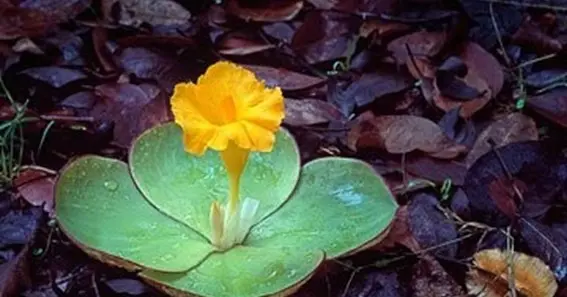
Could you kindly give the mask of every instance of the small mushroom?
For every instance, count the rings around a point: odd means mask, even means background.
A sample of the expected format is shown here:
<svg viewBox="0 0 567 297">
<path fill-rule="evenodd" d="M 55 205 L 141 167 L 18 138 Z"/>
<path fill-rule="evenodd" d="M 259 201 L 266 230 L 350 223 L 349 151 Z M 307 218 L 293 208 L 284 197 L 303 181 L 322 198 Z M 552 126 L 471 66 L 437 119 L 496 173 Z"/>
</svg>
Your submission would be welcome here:
<svg viewBox="0 0 567 297">
<path fill-rule="evenodd" d="M 531 297 L 552 297 L 557 290 L 558 286 L 554 276 L 552 272 L 549 268 L 541 259 L 517 252 L 505 251 L 498 249 L 488 249 L 477 252 L 474 256 L 474 267 L 469 271 L 466 284 L 469 294 L 474 296 L 483 297 L 505 297 L 510 296 L 508 284 L 508 264 L 512 266 L 515 287 L 520 296 Z M 512 259 L 508 259 L 511 252 L 512 254 Z"/>
</svg>

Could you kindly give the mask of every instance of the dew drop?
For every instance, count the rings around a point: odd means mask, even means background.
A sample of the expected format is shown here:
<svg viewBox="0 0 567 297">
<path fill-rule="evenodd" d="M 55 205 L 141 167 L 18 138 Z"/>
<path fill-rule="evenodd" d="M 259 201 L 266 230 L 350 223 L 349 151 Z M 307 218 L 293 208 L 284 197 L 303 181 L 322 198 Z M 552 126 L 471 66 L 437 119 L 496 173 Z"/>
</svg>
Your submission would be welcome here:
<svg viewBox="0 0 567 297">
<path fill-rule="evenodd" d="M 104 186 L 107 190 L 112 191 L 116 191 L 118 187 L 118 183 L 117 182 L 112 180 L 109 180 L 104 182 Z"/>
</svg>

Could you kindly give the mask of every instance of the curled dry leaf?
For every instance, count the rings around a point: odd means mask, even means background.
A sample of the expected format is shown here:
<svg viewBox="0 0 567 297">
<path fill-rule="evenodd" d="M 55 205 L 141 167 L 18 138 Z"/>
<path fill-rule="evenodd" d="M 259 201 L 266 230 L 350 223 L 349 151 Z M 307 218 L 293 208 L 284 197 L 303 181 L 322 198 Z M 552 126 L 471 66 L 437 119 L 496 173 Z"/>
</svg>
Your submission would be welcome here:
<svg viewBox="0 0 567 297">
<path fill-rule="evenodd" d="M 397 38 L 388 44 L 387 49 L 392 53 L 394 58 L 398 64 L 410 64 L 406 43 L 414 57 L 432 57 L 439 53 L 445 45 L 447 38 L 447 34 L 444 32 L 437 32 L 419 31 Z"/>
<path fill-rule="evenodd" d="M 466 284 L 469 294 L 476 296 L 493 297 L 503 297 L 508 296 L 509 264 L 513 265 L 513 274 L 516 291 L 527 297 L 552 297 L 557 290 L 558 286 L 554 276 L 552 272 L 544 262 L 538 258 L 527 255 L 519 252 L 509 251 L 504 251 L 497 249 L 490 249 L 477 252 L 474 256 L 474 263 L 475 267 L 469 271 Z"/>
<path fill-rule="evenodd" d="M 252 71 L 262 80 L 264 80 L 267 86 L 272 87 L 278 86 L 284 91 L 294 91 L 304 89 L 318 85 L 326 81 L 323 78 L 310 76 L 281 68 L 275 68 L 266 66 L 252 65 L 241 65 L 244 67 Z"/>
<path fill-rule="evenodd" d="M 44 211 L 51 214 L 53 210 L 53 198 L 56 173 L 49 169 L 38 166 L 26 166 L 21 169 L 18 175 L 14 180 L 14 184 L 22 198 L 34 206 L 43 206 Z"/>
<path fill-rule="evenodd" d="M 325 101 L 313 99 L 304 99 L 300 100 L 294 99 L 289 99 L 285 98 L 285 114 L 284 123 L 293 126 L 299 126 L 319 124 L 326 123 L 332 120 L 344 120 L 343 116 L 338 109 L 331 104 Z"/>
<path fill-rule="evenodd" d="M 348 143 L 350 148 L 354 150 L 361 149 L 383 149 L 390 153 L 397 154 L 407 153 L 417 150 L 424 152 L 433 157 L 443 159 L 451 159 L 466 151 L 466 147 L 455 143 L 444 134 L 439 126 L 433 122 L 425 118 L 408 115 L 397 115 L 375 116 L 368 111 L 357 118 L 357 122 L 348 135 Z"/>
<path fill-rule="evenodd" d="M 445 96 L 441 95 L 436 80 L 433 84 L 434 88 L 432 92 L 433 102 L 442 110 L 447 111 L 461 106 L 460 115 L 464 118 L 468 118 L 483 107 L 495 96 L 499 93 L 503 85 L 503 72 L 499 63 L 491 54 L 487 52 L 476 43 L 468 42 L 464 45 L 463 50 L 459 55 L 463 62 L 466 64 L 468 71 L 467 75 L 463 78 L 465 84 L 477 90 L 481 96 L 475 99 L 464 102 Z"/>
<path fill-rule="evenodd" d="M 480 134 L 468 155 L 466 157 L 465 162 L 469 168 L 478 158 L 491 150 L 491 146 L 488 142 L 490 138 L 496 145 L 496 147 L 501 147 L 513 142 L 518 142 L 532 140 L 538 140 L 538 133 L 536 123 L 529 117 L 520 113 L 511 113 L 502 118 L 497 120 L 491 124 L 484 130 Z"/>
<path fill-rule="evenodd" d="M 567 88 L 558 88 L 549 92 L 527 99 L 527 106 L 532 109 L 537 113 L 546 118 L 562 126 L 567 128 Z"/>
<path fill-rule="evenodd" d="M 247 21 L 269 22 L 286 21 L 292 20 L 301 10 L 303 7 L 303 0 L 270 1 L 266 1 L 267 3 L 261 7 L 255 7 L 251 8 L 242 6 L 238 0 L 229 0 L 227 4 L 227 11 L 236 16 Z"/>
</svg>

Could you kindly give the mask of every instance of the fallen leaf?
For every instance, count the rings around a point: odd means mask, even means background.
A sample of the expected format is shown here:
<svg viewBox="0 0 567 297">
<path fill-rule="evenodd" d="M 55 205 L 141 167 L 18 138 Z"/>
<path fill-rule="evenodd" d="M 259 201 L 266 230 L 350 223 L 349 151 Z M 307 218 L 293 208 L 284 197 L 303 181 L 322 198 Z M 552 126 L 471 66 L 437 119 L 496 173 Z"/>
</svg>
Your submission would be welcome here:
<svg viewBox="0 0 567 297">
<path fill-rule="evenodd" d="M 132 296 L 142 295 L 147 293 L 148 289 L 146 285 L 140 281 L 136 279 L 124 278 L 116 278 L 118 279 L 113 279 L 105 281 L 104 284 L 110 288 L 114 293 L 119 294 L 126 294 Z"/>
<path fill-rule="evenodd" d="M 559 203 L 553 192 L 562 189 L 565 179 L 562 175 L 566 174 L 560 170 L 567 162 L 559 155 L 540 143 L 535 141 L 513 142 L 505 146 L 495 149 L 498 155 L 492 151 L 485 154 L 478 158 L 468 170 L 463 187 L 470 201 L 471 213 L 476 221 L 494 226 L 505 226 L 511 223 L 509 217 L 502 211 L 501 207 L 506 208 L 505 204 L 494 200 L 506 198 L 507 192 L 514 191 L 514 199 L 521 200 L 521 205 L 518 209 L 520 217 L 541 217 L 553 205 Z M 508 178 L 508 172 L 522 195 L 522 199 L 518 199 L 516 192 Z M 498 179 L 502 184 L 498 185 Z"/>
<path fill-rule="evenodd" d="M 527 297 L 552 297 L 557 290 L 558 286 L 553 274 L 545 264 L 540 259 L 518 252 L 503 251 L 498 249 L 489 249 L 477 252 L 474 256 L 474 263 L 475 267 L 469 271 L 467 279 L 467 287 L 469 294 L 474 295 L 482 294 L 487 297 L 503 297 L 508 296 L 508 280 L 509 276 L 508 267 L 510 266 L 509 262 L 512 261 L 514 269 L 513 275 L 515 288 L 517 292 Z"/>
<path fill-rule="evenodd" d="M 378 41 L 389 40 L 394 37 L 410 31 L 411 27 L 410 25 L 396 22 L 391 22 L 380 20 L 365 20 L 361 26 L 359 32 L 360 36 L 367 38 L 373 35 L 373 42 L 376 43 Z"/>
<path fill-rule="evenodd" d="M 303 7 L 303 0 L 268 1 L 260 7 L 246 7 L 240 4 L 241 1 L 237 0 L 227 0 L 227 11 L 232 14 L 246 21 L 268 22 L 287 21 L 291 20 L 300 12 Z"/>
<path fill-rule="evenodd" d="M 546 87 L 558 81 L 567 76 L 567 72 L 565 69 L 557 68 L 553 68 L 549 69 L 544 69 L 540 71 L 533 72 L 526 76 L 524 80 L 525 85 L 537 89 Z"/>
<path fill-rule="evenodd" d="M 25 9 L 17 7 L 5 7 L 0 9 L 0 40 L 9 40 L 24 36 L 29 37 L 35 37 L 43 35 L 46 32 L 51 29 L 56 25 L 56 21 L 50 16 L 38 10 L 29 9 Z"/>
<path fill-rule="evenodd" d="M 11 259 L 0 265 L 0 297 L 11 297 L 20 296 L 23 291 L 32 285 L 30 274 L 30 268 L 29 245 L 27 244 L 20 251 L 15 258 Z"/>
<path fill-rule="evenodd" d="M 415 297 L 437 297 L 442 296 L 461 297 L 465 297 L 467 296 L 459 284 L 455 281 L 451 275 L 447 273 L 441 264 L 433 257 L 430 255 L 426 254 L 421 256 L 419 262 L 415 264 L 411 273 L 411 286 Z"/>
<path fill-rule="evenodd" d="M 59 104 L 60 106 L 86 110 L 90 109 L 94 105 L 96 101 L 96 97 L 92 91 L 82 91 L 73 94 L 62 100 Z"/>
<path fill-rule="evenodd" d="M 241 65 L 244 67 L 255 73 L 258 78 L 265 81 L 266 85 L 269 87 L 279 87 L 284 91 L 295 91 L 312 87 L 325 82 L 325 79 L 318 77 L 309 76 L 304 74 L 295 72 L 281 68 L 275 68 L 267 66 L 253 65 Z"/>
<path fill-rule="evenodd" d="M 466 66 L 460 58 L 452 56 L 445 60 L 437 70 L 435 77 L 435 82 L 441 95 L 450 97 L 454 100 L 463 101 L 468 101 L 476 98 L 482 95 L 481 92 L 467 85 L 462 79 L 467 74 L 468 70 Z"/>
<path fill-rule="evenodd" d="M 349 131 L 348 140 L 349 147 L 354 150 L 363 149 L 384 149 L 390 153 L 397 154 L 407 153 L 417 150 L 424 152 L 433 157 L 443 159 L 450 159 L 454 158 L 466 150 L 466 147 L 456 144 L 447 137 L 435 123 L 425 118 L 408 115 L 399 115 L 373 116 L 371 113 L 367 112 L 358 117 L 356 125 Z"/>
<path fill-rule="evenodd" d="M 333 120 L 345 120 L 341 113 L 331 104 L 325 101 L 314 99 L 306 99 L 298 100 L 285 98 L 285 114 L 284 123 L 293 126 L 299 126 L 312 125 L 326 123 Z"/>
<path fill-rule="evenodd" d="M 22 168 L 18 173 L 18 176 L 13 180 L 14 185 L 23 199 L 24 199 L 32 205 L 42 207 L 45 212 L 49 214 L 53 213 L 53 203 L 55 183 L 55 177 L 56 173 L 49 169 L 38 166 L 27 166 Z"/>
<path fill-rule="evenodd" d="M 432 57 L 439 53 L 444 46 L 447 38 L 447 33 L 441 32 L 418 31 L 398 38 L 390 42 L 387 47 L 387 50 L 392 53 L 394 58 L 398 64 L 411 64 L 409 58 L 407 48 L 408 46 L 413 56 L 422 58 L 427 57 Z"/>
<path fill-rule="evenodd" d="M 61 23 L 74 18 L 86 9 L 91 5 L 91 0 L 24 0 L 19 3 L 18 7 L 26 9 L 32 9 L 40 11 L 54 18 L 57 23 Z"/>
<path fill-rule="evenodd" d="M 265 51 L 276 47 L 274 45 L 269 43 L 265 40 L 256 35 L 251 33 L 247 31 L 231 31 L 226 33 L 221 36 L 215 41 L 215 45 L 218 49 L 219 53 L 226 55 L 230 55 L 241 56 Z"/>
<path fill-rule="evenodd" d="M 133 139 L 145 130 L 157 124 L 170 120 L 167 98 L 162 90 L 154 85 L 148 84 L 137 85 L 129 84 L 114 84 L 110 83 L 95 87 L 95 92 L 99 98 L 98 102 L 91 111 L 91 116 L 100 121 L 106 121 L 114 123 L 114 138 L 117 143 L 124 147 L 129 147 Z"/>
<path fill-rule="evenodd" d="M 171 0 L 151 1 L 153 0 L 115 0 L 110 3 L 119 2 L 120 16 L 119 23 L 128 26 L 139 26 L 144 22 L 153 26 L 166 25 L 164 26 L 183 25 L 187 23 L 191 17 L 191 13 L 182 6 L 176 2 Z"/>
<path fill-rule="evenodd" d="M 464 163 L 459 162 L 452 160 L 445 160 L 424 156 L 408 156 L 405 163 L 405 169 L 413 175 L 437 183 L 441 183 L 448 179 L 450 179 L 453 185 L 463 185 L 467 169 Z"/>
<path fill-rule="evenodd" d="M 517 44 L 528 49 L 534 50 L 536 52 L 540 55 L 546 55 L 560 52 L 562 50 L 563 46 L 561 42 L 547 34 L 529 18 L 525 18 L 524 20 L 516 32 L 512 35 L 511 39 L 512 43 Z"/>
<path fill-rule="evenodd" d="M 296 28 L 290 24 L 286 22 L 277 22 L 273 23 L 269 23 L 263 26 L 262 27 L 262 32 L 271 37 L 287 44 L 291 44 L 294 35 L 296 30 Z"/>
<path fill-rule="evenodd" d="M 458 246 L 457 243 L 447 244 L 456 239 L 458 235 L 456 225 L 441 212 L 439 208 L 439 202 L 437 198 L 431 195 L 425 194 L 417 194 L 410 202 L 408 208 L 408 219 L 410 230 L 420 247 L 425 249 L 429 248 L 436 247 L 432 253 L 441 256 L 451 258 L 455 258 Z"/>
<path fill-rule="evenodd" d="M 326 11 L 316 10 L 310 12 L 306 15 L 304 23 L 297 29 L 293 37 L 291 45 L 295 52 L 303 56 L 308 63 L 313 64 L 345 57 L 349 54 L 351 43 L 355 42 L 355 36 L 353 33 L 357 32 L 361 22 L 356 18 L 347 14 L 335 11 Z"/>
<path fill-rule="evenodd" d="M 382 251 L 394 248 L 399 244 L 404 246 L 416 253 L 420 251 L 421 249 L 419 245 L 413 235 L 410 228 L 408 216 L 408 206 L 403 204 L 397 211 L 391 228 L 384 240 L 375 246 L 371 248 L 373 250 Z"/>
<path fill-rule="evenodd" d="M 187 79 L 187 64 L 181 63 L 161 52 L 149 50 L 149 49 L 135 47 L 137 48 L 127 48 L 123 50 L 118 58 L 118 63 L 125 72 L 132 74 L 141 79 L 152 79 L 158 82 L 161 87 L 168 91 L 172 91 L 175 84 Z"/>
<path fill-rule="evenodd" d="M 348 289 L 342 296 L 347 297 L 377 296 L 384 297 L 398 297 L 407 296 L 408 289 L 401 284 L 399 278 L 400 273 L 380 270 L 374 270 L 364 273 L 359 273 L 356 275 Z M 308 297 L 315 297 L 321 295 L 314 295 Z"/>
<path fill-rule="evenodd" d="M 22 210 L 12 210 L 0 218 L 0 237 L 0 249 L 5 249 L 9 246 L 18 245 L 24 245 L 32 240 L 36 231 L 43 220 L 43 209 L 34 207 Z"/>
<path fill-rule="evenodd" d="M 82 79 L 86 79 L 87 77 L 83 71 L 60 67 L 54 66 L 47 66 L 43 67 L 37 67 L 25 69 L 21 73 L 31 77 L 32 78 L 43 82 L 53 87 L 58 88 L 68 84 Z"/>
<path fill-rule="evenodd" d="M 343 91 L 338 91 L 333 94 L 331 101 L 332 102 L 341 107 L 341 110 L 345 116 L 349 115 L 353 111 L 355 107 L 363 107 L 384 96 L 397 93 L 407 89 L 412 86 L 413 82 L 410 77 L 401 73 L 390 71 L 377 71 L 372 73 L 365 73 L 353 82 Z"/>
<path fill-rule="evenodd" d="M 99 64 L 106 73 L 115 72 L 117 69 L 117 67 L 108 48 L 107 49 L 106 43 L 108 40 L 108 36 L 107 29 L 101 26 L 97 26 L 91 32 L 92 36 L 92 40 L 95 54 L 98 60 Z"/>
<path fill-rule="evenodd" d="M 491 50 L 498 45 L 498 39 L 506 40 L 511 37 L 521 24 L 524 15 L 521 10 L 514 6 L 502 3 L 494 3 L 472 0 L 459 0 L 464 11 L 472 21 L 469 25 L 469 38 L 475 42 L 480 44 L 483 48 Z M 494 30 L 495 26 L 498 28 L 498 33 Z M 491 5 L 493 13 L 490 13 L 491 9 Z"/>
<path fill-rule="evenodd" d="M 489 194 L 496 205 L 500 212 L 507 216 L 511 221 L 515 221 L 518 214 L 518 206 L 515 199 L 520 199 L 516 191 L 517 191 L 521 194 L 526 191 L 526 186 L 521 181 L 513 179 L 511 180 L 505 177 L 500 177 L 502 178 L 497 178 L 488 184 L 488 190 Z"/>
<path fill-rule="evenodd" d="M 466 42 L 463 48 L 459 55 L 468 67 L 469 71 L 477 74 L 479 78 L 485 81 L 489 87 L 493 96 L 498 95 L 502 89 L 504 82 L 504 73 L 502 67 L 496 58 L 479 45 L 473 42 Z"/>
<path fill-rule="evenodd" d="M 567 276 L 567 255 L 563 252 L 567 250 L 567 237 L 565 237 L 565 231 L 566 223 L 555 223 L 551 226 L 541 223 L 534 219 L 526 218 L 522 218 L 518 223 L 518 231 L 520 232 L 522 240 L 533 255 L 539 258 L 546 264 L 547 264 L 555 276 L 563 284 Z"/>
<path fill-rule="evenodd" d="M 397 1 L 393 0 L 378 1 L 366 0 L 306 0 L 317 8 L 325 10 L 336 10 L 349 13 L 352 13 L 364 16 L 378 16 L 383 13 L 391 10 L 396 7 Z"/>
<path fill-rule="evenodd" d="M 540 95 L 529 98 L 526 102 L 527 107 L 534 110 L 535 112 L 548 119 L 562 126 L 567 128 L 567 88 L 557 88 L 550 91 Z"/>
<path fill-rule="evenodd" d="M 520 113 L 513 113 L 505 116 L 505 117 L 498 119 L 481 132 L 469 153 L 466 157 L 465 162 L 468 168 L 481 156 L 490 151 L 492 147 L 489 142 L 490 139 L 497 145 L 494 147 L 501 147 L 510 143 L 532 140 L 538 140 L 538 132 L 536 124 L 531 118 Z"/>
<path fill-rule="evenodd" d="M 45 54 L 41 48 L 29 38 L 23 38 L 16 41 L 16 43 L 12 46 L 12 50 L 17 53 L 22 53 L 27 52 L 38 55 L 43 55 Z"/>
</svg>

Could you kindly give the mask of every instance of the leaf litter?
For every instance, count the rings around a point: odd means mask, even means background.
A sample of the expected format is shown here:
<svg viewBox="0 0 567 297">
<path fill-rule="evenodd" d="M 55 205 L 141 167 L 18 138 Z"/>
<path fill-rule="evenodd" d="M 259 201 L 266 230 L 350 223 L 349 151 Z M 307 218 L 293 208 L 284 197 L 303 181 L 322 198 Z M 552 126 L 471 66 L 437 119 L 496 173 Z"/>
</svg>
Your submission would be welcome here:
<svg viewBox="0 0 567 297">
<path fill-rule="evenodd" d="M 467 273 L 478 250 L 504 247 L 512 236 L 517 251 L 543 261 L 552 271 L 560 292 L 567 292 L 565 258 L 567 237 L 565 216 L 567 171 L 565 156 L 566 110 L 563 25 L 557 12 L 478 1 L 458 1 L 459 8 L 436 1 L 435 10 L 423 0 L 410 4 L 403 1 L 321 0 L 248 1 L 232 0 L 215 5 L 209 1 L 84 0 L 14 1 L 0 0 L 0 61 L 3 86 L 0 93 L 2 126 L 22 153 L 13 151 L 11 156 L 18 161 L 16 180 L 2 180 L 0 206 L 0 296 L 161 296 L 131 274 L 99 264 L 80 253 L 47 219 L 52 208 L 52 187 L 57 172 L 68 160 L 85 153 L 124 158 L 131 142 L 142 130 L 170 119 L 168 99 L 176 82 L 195 80 L 210 63 L 226 58 L 251 69 L 270 86 L 281 86 L 286 99 L 284 124 L 297 139 L 303 162 L 324 156 L 347 156 L 365 160 L 383 174 L 401 206 L 386 240 L 364 252 L 340 260 L 343 264 L 330 264 L 293 296 L 466 296 Z M 26 108 L 20 139 L 18 111 L 15 107 Z M 506 284 L 498 297 L 510 292 Z"/>
</svg>

